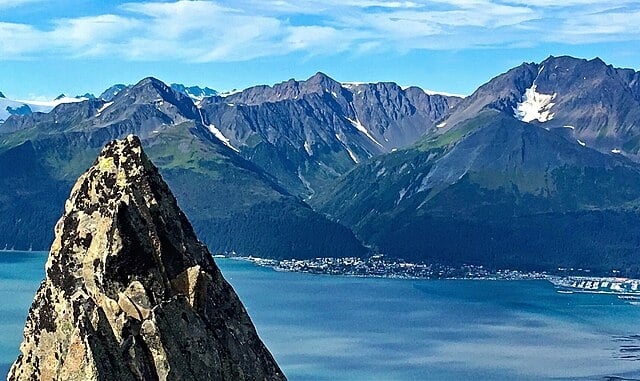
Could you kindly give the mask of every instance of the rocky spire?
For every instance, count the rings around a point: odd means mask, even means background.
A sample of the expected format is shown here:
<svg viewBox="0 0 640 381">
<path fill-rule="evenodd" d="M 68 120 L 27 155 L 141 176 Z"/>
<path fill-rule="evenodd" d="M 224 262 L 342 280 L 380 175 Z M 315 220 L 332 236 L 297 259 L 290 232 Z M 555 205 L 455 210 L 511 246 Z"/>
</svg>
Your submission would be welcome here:
<svg viewBox="0 0 640 381">
<path fill-rule="evenodd" d="M 286 380 L 278 366 L 259 338 L 249 317 L 231 286 L 224 280 L 206 247 L 198 241 L 190 224 L 155 167 L 144 154 L 138 138 L 130 136 L 123 140 L 109 143 L 89 170 L 77 181 L 65 206 L 65 211 L 55 228 L 56 235 L 46 266 L 46 277 L 36 295 L 27 319 L 20 355 L 10 370 L 9 380 Z"/>
</svg>

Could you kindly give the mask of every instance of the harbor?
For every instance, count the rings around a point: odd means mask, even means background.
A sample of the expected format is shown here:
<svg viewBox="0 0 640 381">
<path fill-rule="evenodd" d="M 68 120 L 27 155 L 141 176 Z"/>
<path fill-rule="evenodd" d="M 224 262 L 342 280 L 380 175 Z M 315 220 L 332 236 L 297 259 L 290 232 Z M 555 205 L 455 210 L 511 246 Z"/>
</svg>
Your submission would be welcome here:
<svg viewBox="0 0 640 381">
<path fill-rule="evenodd" d="M 563 277 L 549 276 L 547 279 L 555 286 L 560 293 L 571 293 L 575 292 L 584 293 L 598 293 L 618 295 L 619 299 L 630 300 L 636 300 L 640 301 L 640 279 L 635 279 L 619 277 L 591 277 L 575 276 Z"/>
</svg>

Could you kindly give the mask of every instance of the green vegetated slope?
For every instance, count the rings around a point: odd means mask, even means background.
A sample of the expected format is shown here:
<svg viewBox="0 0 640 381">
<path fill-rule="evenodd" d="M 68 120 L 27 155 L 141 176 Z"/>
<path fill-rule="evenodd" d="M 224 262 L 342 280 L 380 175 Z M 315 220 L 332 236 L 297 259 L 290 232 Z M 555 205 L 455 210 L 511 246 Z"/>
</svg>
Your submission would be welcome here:
<svg viewBox="0 0 640 381">
<path fill-rule="evenodd" d="M 636 211 L 640 194 L 640 170 L 638 165 L 618 155 L 605 155 L 533 125 L 521 122 L 496 111 L 484 111 L 478 117 L 471 119 L 440 135 L 427 136 L 415 146 L 378 158 L 353 170 L 331 191 L 319 198 L 321 209 L 353 229 L 361 239 L 387 254 L 408 259 L 452 263 L 475 263 L 498 267 L 514 267 L 528 269 L 553 269 L 560 266 L 591 268 L 604 271 L 616 268 L 632 273 L 638 273 L 640 240 L 640 214 Z"/>
<path fill-rule="evenodd" d="M 31 122 L 19 121 L 23 124 L 13 132 L 0 135 L 0 169 L 2 173 L 0 194 L 2 213 L 0 220 L 0 246 L 19 249 L 46 249 L 52 240 L 55 221 L 61 215 L 65 200 L 75 179 L 92 163 L 102 146 L 108 141 L 134 133 L 140 136 L 146 150 L 176 194 L 181 206 L 189 216 L 198 234 L 214 252 L 231 252 L 270 257 L 313 257 L 345 253 L 364 255 L 366 250 L 348 229 L 331 221 L 279 186 L 274 179 L 224 145 L 205 127 L 192 118 L 195 110 L 191 101 L 176 94 L 159 81 L 148 79 L 118 95 L 110 105 L 100 101 L 85 102 L 89 110 L 87 116 L 77 120 L 77 108 L 60 108 L 49 114 L 34 114 Z"/>
</svg>

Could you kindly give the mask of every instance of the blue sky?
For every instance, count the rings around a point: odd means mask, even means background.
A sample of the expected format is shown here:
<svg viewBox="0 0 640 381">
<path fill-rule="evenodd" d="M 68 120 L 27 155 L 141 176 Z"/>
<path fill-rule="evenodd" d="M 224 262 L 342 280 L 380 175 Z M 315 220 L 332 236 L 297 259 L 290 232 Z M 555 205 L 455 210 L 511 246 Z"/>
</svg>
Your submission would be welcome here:
<svg viewBox="0 0 640 381">
<path fill-rule="evenodd" d="M 155 76 L 164 81 L 207 86 L 221 90 L 276 83 L 291 78 L 304 79 L 321 70 L 339 81 L 389 81 L 452 93 L 468 94 L 492 77 L 522 62 L 540 61 L 551 55 L 567 54 L 584 58 L 599 57 L 615 66 L 640 69 L 640 0 L 446 0 L 424 1 L 334 0 L 137 1 L 71 0 L 0 0 L 0 91 L 15 99 L 54 97 L 62 92 L 71 95 L 93 92 L 97 94 L 114 83 L 134 83 L 146 76 Z"/>
</svg>

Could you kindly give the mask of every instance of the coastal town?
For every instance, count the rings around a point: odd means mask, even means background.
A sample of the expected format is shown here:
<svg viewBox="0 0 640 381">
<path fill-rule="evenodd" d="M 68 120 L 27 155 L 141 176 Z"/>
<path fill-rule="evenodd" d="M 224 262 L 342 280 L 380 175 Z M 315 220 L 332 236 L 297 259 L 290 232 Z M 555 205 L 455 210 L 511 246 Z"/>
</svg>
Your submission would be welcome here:
<svg viewBox="0 0 640 381">
<path fill-rule="evenodd" d="M 395 278 L 402 279 L 467 279 L 500 280 L 532 280 L 537 279 L 550 281 L 560 293 L 600 293 L 617 295 L 622 299 L 640 299 L 640 280 L 613 276 L 605 277 L 589 276 L 590 270 L 586 269 L 575 269 L 559 268 L 553 273 L 532 271 L 528 272 L 508 269 L 491 270 L 481 265 L 465 264 L 457 267 L 448 265 L 438 264 L 412 263 L 398 259 L 389 258 L 382 255 L 376 255 L 366 258 L 350 257 L 342 258 L 326 257 L 328 258 L 274 260 L 255 257 L 230 257 L 236 259 L 249 261 L 258 265 L 272 268 L 277 271 L 310 273 L 315 274 L 361 277 Z"/>
<path fill-rule="evenodd" d="M 270 267 L 278 271 L 298 272 L 318 274 L 364 277 L 400 278 L 405 279 L 494 279 L 499 280 L 534 279 L 545 279 L 547 275 L 545 272 L 528 272 L 506 269 L 491 271 L 483 266 L 466 264 L 458 267 L 440 264 L 413 263 L 397 259 L 388 258 L 382 255 L 375 255 L 367 258 L 350 257 L 342 258 L 326 257 L 328 258 L 274 260 L 254 257 L 235 257 L 238 259 L 247 260 L 261 266 Z"/>
</svg>

